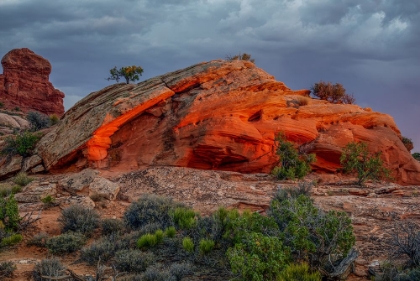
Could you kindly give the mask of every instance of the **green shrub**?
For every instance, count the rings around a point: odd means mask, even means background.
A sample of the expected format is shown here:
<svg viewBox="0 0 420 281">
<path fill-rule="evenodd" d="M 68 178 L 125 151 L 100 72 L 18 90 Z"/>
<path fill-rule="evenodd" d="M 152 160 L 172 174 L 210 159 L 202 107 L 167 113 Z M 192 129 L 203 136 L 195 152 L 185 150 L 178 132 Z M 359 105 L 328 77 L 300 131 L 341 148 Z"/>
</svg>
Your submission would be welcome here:
<svg viewBox="0 0 420 281">
<path fill-rule="evenodd" d="M 184 229 L 190 229 L 194 226 L 196 222 L 195 218 L 196 214 L 192 209 L 181 207 L 179 207 L 174 210 L 173 215 L 173 219 L 175 223 L 179 228 Z"/>
<path fill-rule="evenodd" d="M 252 233 L 254 232 L 248 234 L 242 243 L 237 243 L 226 252 L 228 258 L 231 266 L 232 272 L 239 275 L 241 280 L 253 281 L 272 280 L 284 269 L 289 258 L 286 249 L 279 238 L 266 236 L 260 233 Z"/>
<path fill-rule="evenodd" d="M 207 239 L 201 239 L 199 243 L 199 250 L 201 254 L 207 254 L 212 251 L 215 245 L 215 242 L 213 240 Z"/>
<path fill-rule="evenodd" d="M 276 137 L 277 147 L 277 154 L 280 158 L 280 162 L 278 166 L 274 167 L 272 174 L 276 176 L 279 179 L 293 179 L 297 178 L 300 179 L 307 175 L 311 170 L 310 164 L 315 161 L 315 154 L 299 153 L 297 149 L 295 148 L 293 143 L 287 140 L 284 134 L 280 132 Z"/>
<path fill-rule="evenodd" d="M 342 84 L 337 83 L 333 85 L 331 82 L 326 82 L 320 81 L 320 82 L 313 84 L 315 85 L 311 87 L 312 94 L 322 100 L 326 100 L 332 103 L 338 103 L 351 104 L 355 103 L 355 98 L 351 95 L 346 94 L 346 91 Z"/>
<path fill-rule="evenodd" d="M 254 212 L 245 211 L 242 215 L 230 220 L 225 227 L 224 238 L 231 240 L 235 243 L 239 243 L 248 237 L 250 233 L 258 233 L 262 234 L 266 236 L 279 236 L 280 232 L 275 220 L 271 217 L 267 216 L 262 216 L 261 214 Z"/>
<path fill-rule="evenodd" d="M 9 261 L 3 261 L 5 262 L 0 262 L 0 278 L 5 277 L 12 277 L 13 272 L 16 270 L 16 266 L 13 262 Z"/>
<path fill-rule="evenodd" d="M 0 248 L 14 245 L 22 241 L 23 238 L 22 235 L 18 234 L 13 234 L 11 235 L 6 237 L 1 240 L 0 244 Z"/>
<path fill-rule="evenodd" d="M 420 161 L 420 153 L 418 152 L 416 152 L 412 154 L 413 158 L 417 160 L 418 161 Z"/>
<path fill-rule="evenodd" d="M 171 226 L 172 227 L 168 227 L 165 231 L 164 235 L 169 238 L 171 238 L 175 237 L 176 233 L 176 231 L 175 227 Z"/>
<path fill-rule="evenodd" d="M 137 273 L 145 271 L 147 267 L 154 263 L 156 259 L 154 255 L 148 252 L 144 252 L 140 250 L 122 250 L 115 253 L 115 264 L 118 270 L 124 272 L 135 272 Z"/>
<path fill-rule="evenodd" d="M 157 229 L 159 230 L 156 230 L 155 234 L 153 234 L 157 237 L 156 238 L 158 244 L 162 242 L 164 238 L 164 233 L 161 229 Z"/>
<path fill-rule="evenodd" d="M 85 235 L 89 235 L 93 233 L 94 229 L 98 226 L 99 222 L 99 215 L 92 209 L 87 208 L 83 206 L 72 205 L 72 206 L 62 210 L 61 216 L 57 219 L 60 223 L 62 228 L 62 232 L 66 232 L 70 231 L 75 232 L 79 232 Z"/>
<path fill-rule="evenodd" d="M 123 233 L 125 229 L 125 225 L 124 222 L 118 219 L 105 219 L 101 221 L 101 223 L 102 235 L 106 235 L 117 234 Z"/>
<path fill-rule="evenodd" d="M 84 235 L 80 233 L 79 233 L 68 232 L 63 234 L 47 239 L 46 244 L 46 246 L 52 254 L 65 254 L 74 252 L 82 248 L 82 246 L 86 243 L 86 239 Z"/>
<path fill-rule="evenodd" d="M 40 261 L 42 262 L 37 263 L 34 268 L 32 274 L 34 281 L 44 281 L 48 279 L 44 277 L 58 277 L 58 278 L 66 275 L 65 271 L 64 270 L 65 268 L 57 258 L 53 258 L 49 259 L 44 259 Z"/>
<path fill-rule="evenodd" d="M 185 237 L 182 242 L 183 249 L 188 252 L 190 253 L 194 252 L 194 244 L 193 240 L 189 237 Z"/>
<path fill-rule="evenodd" d="M 344 172 L 349 173 L 356 173 L 358 178 L 358 184 L 362 186 L 364 182 L 369 179 L 374 180 L 387 179 L 391 178 L 389 177 L 390 171 L 384 167 L 383 162 L 380 157 L 382 152 L 378 152 L 374 154 L 369 153 L 366 143 L 360 142 L 361 143 L 351 142 L 346 145 L 340 158 L 340 162 L 343 167 Z"/>
<path fill-rule="evenodd" d="M 45 247 L 46 245 L 46 243 L 49 237 L 47 233 L 43 232 L 41 232 L 39 233 L 34 235 L 31 240 L 28 241 L 27 244 L 29 246 Z"/>
<path fill-rule="evenodd" d="M 156 235 L 152 234 L 145 234 L 140 237 L 137 242 L 137 247 L 140 248 L 144 248 L 151 247 L 155 246 L 158 242 Z"/>
<path fill-rule="evenodd" d="M 20 172 L 13 178 L 13 182 L 18 185 L 21 186 L 25 186 L 34 180 L 33 179 L 33 178 L 28 177 L 26 173 L 22 172 Z"/>
<path fill-rule="evenodd" d="M 308 196 L 300 195 L 297 197 L 286 197 L 281 195 L 274 197 L 270 204 L 268 215 L 275 220 L 282 234 L 283 240 L 286 246 L 290 248 L 295 260 L 304 261 L 308 262 L 312 268 L 319 270 L 328 271 L 330 263 L 334 263 L 348 256 L 355 242 L 353 231 L 350 218 L 344 212 L 330 211 L 326 213 L 316 207 Z"/>
<path fill-rule="evenodd" d="M 306 264 L 290 264 L 278 275 L 276 281 L 322 281 L 321 276 L 319 272 L 310 272 L 309 266 Z"/>
<path fill-rule="evenodd" d="M 27 120 L 29 121 L 30 125 L 31 131 L 38 131 L 45 128 L 49 127 L 51 123 L 50 118 L 46 115 L 36 111 L 32 111 L 27 114 Z"/>
<path fill-rule="evenodd" d="M 8 157 L 18 154 L 22 156 L 26 157 L 31 155 L 33 149 L 40 138 L 40 134 L 35 134 L 28 132 L 24 132 L 12 137 L 7 137 L 5 140 L 5 145 L 0 152 L 0 154 L 10 156 Z"/>
<path fill-rule="evenodd" d="M 19 223 L 21 219 L 19 215 L 18 206 L 16 199 L 15 199 L 13 194 L 12 194 L 6 199 L 0 196 L 0 221 L 4 226 L 6 231 L 15 231 L 18 227 Z"/>
<path fill-rule="evenodd" d="M 49 195 L 48 195 L 43 198 L 41 198 L 41 202 L 43 203 L 46 208 L 48 208 L 54 206 L 55 202 L 55 198 L 53 196 Z"/>
<path fill-rule="evenodd" d="M 124 219 L 128 226 L 135 230 L 139 229 L 146 225 L 151 224 L 157 224 L 161 230 L 174 225 L 172 214 L 173 210 L 178 207 L 181 207 L 180 204 L 175 203 L 169 198 L 161 197 L 154 195 L 145 195 L 136 202 L 134 202 L 129 206 L 124 214 Z"/>
</svg>

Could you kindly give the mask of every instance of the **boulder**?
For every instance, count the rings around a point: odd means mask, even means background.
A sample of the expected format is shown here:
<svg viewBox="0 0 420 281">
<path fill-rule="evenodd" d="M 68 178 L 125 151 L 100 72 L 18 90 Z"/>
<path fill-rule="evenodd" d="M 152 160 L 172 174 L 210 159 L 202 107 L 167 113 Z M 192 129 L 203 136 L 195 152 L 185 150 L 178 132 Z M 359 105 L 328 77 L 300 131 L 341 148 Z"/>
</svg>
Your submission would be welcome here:
<svg viewBox="0 0 420 281">
<path fill-rule="evenodd" d="M 336 172 L 342 149 L 349 141 L 366 141 L 371 152 L 381 151 L 385 165 L 394 172 L 393 176 L 401 184 L 420 184 L 420 163 L 414 160 L 402 143 L 400 132 L 391 116 L 350 104 L 333 104 L 326 101 L 309 98 L 309 90 L 294 91 L 248 61 L 230 61 L 217 60 L 196 65 L 147 80 L 138 84 L 116 84 L 90 94 L 65 113 L 60 124 L 43 137 L 36 148 L 47 170 L 66 168 L 80 168 L 80 164 L 90 167 L 128 171 L 150 166 L 174 166 L 253 173 L 268 173 L 278 161 L 274 139 L 276 134 L 281 131 L 298 146 L 304 145 L 306 151 L 316 153 L 317 161 L 312 168 L 321 171 Z"/>
<path fill-rule="evenodd" d="M 92 195 L 98 195 L 109 200 L 115 200 L 120 189 L 119 185 L 106 179 L 101 177 L 96 177 L 93 181 L 89 186 L 89 196 L 92 197 Z"/>
<path fill-rule="evenodd" d="M 23 172 L 27 172 L 31 170 L 33 168 L 41 164 L 42 163 L 42 159 L 37 155 L 33 155 L 25 159 L 23 165 L 22 170 Z"/>
<path fill-rule="evenodd" d="M 26 112 L 31 111 L 37 111 L 48 115 L 52 114 L 63 115 L 64 111 L 64 107 L 63 102 L 64 94 L 53 86 L 49 81 L 49 77 L 52 68 L 50 62 L 41 56 L 26 48 L 14 49 L 10 51 L 3 57 L 1 61 L 3 68 L 3 73 L 0 77 L 0 99 L 3 103 L 5 108 L 12 109 L 18 107 L 20 111 Z"/>
<path fill-rule="evenodd" d="M 14 156 L 9 159 L 8 160 L 6 156 L 2 159 L 0 159 L 0 179 L 4 179 L 9 177 L 10 176 L 15 174 L 21 170 L 23 157 L 21 156 Z"/>
<path fill-rule="evenodd" d="M 76 193 L 80 192 L 89 187 L 89 186 L 94 180 L 99 172 L 95 170 L 89 169 L 82 170 L 84 171 L 67 176 L 59 181 L 58 183 L 60 187 L 69 192 L 72 194 L 76 194 Z"/>
</svg>

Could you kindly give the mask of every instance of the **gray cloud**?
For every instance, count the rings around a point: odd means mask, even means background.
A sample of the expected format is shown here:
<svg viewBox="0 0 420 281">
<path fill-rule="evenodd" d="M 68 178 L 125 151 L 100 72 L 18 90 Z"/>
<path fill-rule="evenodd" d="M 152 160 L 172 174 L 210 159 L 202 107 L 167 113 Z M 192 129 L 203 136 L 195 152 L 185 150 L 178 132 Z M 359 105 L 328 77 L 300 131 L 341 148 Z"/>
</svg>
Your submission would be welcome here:
<svg viewBox="0 0 420 281">
<path fill-rule="evenodd" d="M 251 53 L 259 66 L 293 88 L 309 88 L 315 81 L 324 80 L 343 83 L 349 93 L 354 93 L 359 104 L 393 115 L 404 136 L 412 138 L 420 152 L 420 134 L 416 124 L 420 117 L 420 101 L 417 97 L 418 77 L 420 70 L 420 2 L 408 0 L 234 0 L 136 0 L 114 1 L 98 0 L 92 1 L 36 0 L 1 0 L 0 5 L 0 56 L 14 48 L 27 47 L 49 59 L 53 66 L 52 83 L 67 94 L 65 104 L 67 108 L 80 98 L 109 84 L 105 79 L 113 66 L 140 65 L 145 69 L 143 79 L 188 66 L 197 62 L 220 58 L 242 52 Z"/>
</svg>

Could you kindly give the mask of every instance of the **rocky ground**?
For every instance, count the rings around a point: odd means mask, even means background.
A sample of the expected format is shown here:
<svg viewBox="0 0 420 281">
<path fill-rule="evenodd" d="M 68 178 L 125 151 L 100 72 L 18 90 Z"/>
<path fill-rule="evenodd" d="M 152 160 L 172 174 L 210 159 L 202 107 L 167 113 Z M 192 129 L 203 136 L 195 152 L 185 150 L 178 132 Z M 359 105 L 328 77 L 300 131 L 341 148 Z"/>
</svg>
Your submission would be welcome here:
<svg viewBox="0 0 420 281">
<path fill-rule="evenodd" d="M 215 210 L 220 206 L 252 210 L 263 212 L 268 206 L 271 196 L 278 188 L 297 186 L 293 181 L 275 181 L 267 174 L 243 174 L 232 172 L 198 170 L 189 168 L 165 167 L 151 167 L 147 169 L 123 174 L 116 171 L 102 171 L 88 170 L 75 174 L 39 175 L 20 193 L 16 195 L 19 205 L 21 216 L 33 211 L 33 218 L 40 217 L 24 234 L 24 241 L 17 246 L 0 252 L 0 261 L 10 260 L 15 262 L 18 268 L 12 280 L 30 280 L 31 271 L 35 263 L 49 255 L 47 250 L 26 246 L 26 242 L 34 235 L 44 231 L 50 235 L 59 235 L 60 229 L 57 219 L 62 209 L 74 203 L 93 207 L 105 218 L 120 218 L 129 204 L 145 193 L 153 193 L 172 197 L 191 206 L 205 215 Z M 389 248 L 386 243 L 390 232 L 402 221 L 412 220 L 420 223 L 420 186 L 401 186 L 390 183 L 369 183 L 362 188 L 352 184 L 353 179 L 344 179 L 335 175 L 309 175 L 306 180 L 316 182 L 312 192 L 313 198 L 318 205 L 327 210 L 333 209 L 345 211 L 351 216 L 357 241 L 356 246 L 359 254 L 354 271 L 349 280 L 368 280 L 367 273 L 369 266 L 376 266 L 385 259 Z M 78 258 L 78 253 L 63 256 L 62 261 L 78 274 L 93 274 L 96 269 L 79 263 L 74 263 Z M 56 206 L 48 208 L 39 199 L 51 194 L 56 200 Z M 108 199 L 96 200 L 98 194 Z"/>
</svg>

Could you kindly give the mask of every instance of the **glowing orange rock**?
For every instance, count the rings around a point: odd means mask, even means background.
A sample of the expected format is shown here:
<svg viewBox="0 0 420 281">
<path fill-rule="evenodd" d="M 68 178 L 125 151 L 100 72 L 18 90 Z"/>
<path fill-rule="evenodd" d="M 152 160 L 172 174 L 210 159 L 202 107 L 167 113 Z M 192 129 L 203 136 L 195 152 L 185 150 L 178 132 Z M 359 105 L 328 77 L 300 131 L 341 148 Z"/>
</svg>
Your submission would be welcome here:
<svg viewBox="0 0 420 281">
<path fill-rule="evenodd" d="M 367 141 L 370 151 L 382 151 L 385 164 L 395 171 L 394 176 L 403 184 L 420 184 L 420 164 L 413 159 L 400 140 L 401 135 L 391 116 L 352 105 L 334 104 L 309 98 L 309 90 L 293 91 L 250 62 L 242 61 L 229 62 L 220 60 L 203 63 L 147 80 L 136 85 L 116 84 L 89 95 L 67 112 L 59 126 L 40 141 L 36 151 L 42 158 L 47 169 L 68 167 L 75 163 L 84 163 L 99 168 L 109 168 L 122 171 L 132 170 L 151 165 L 163 165 L 248 172 L 269 172 L 278 160 L 275 150 L 274 137 L 280 131 L 284 132 L 288 139 L 305 146 L 306 151 L 317 153 L 317 161 L 313 166 L 315 170 L 334 172 L 339 167 L 339 159 L 343 147 L 350 141 Z"/>
</svg>

